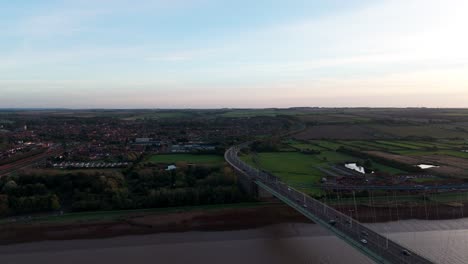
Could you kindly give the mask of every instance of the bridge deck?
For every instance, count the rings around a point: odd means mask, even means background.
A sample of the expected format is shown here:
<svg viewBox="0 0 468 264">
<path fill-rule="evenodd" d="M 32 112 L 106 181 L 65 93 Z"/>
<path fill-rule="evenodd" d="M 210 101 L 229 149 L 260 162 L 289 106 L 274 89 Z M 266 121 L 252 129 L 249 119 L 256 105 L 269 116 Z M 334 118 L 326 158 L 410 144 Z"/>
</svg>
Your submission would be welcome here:
<svg viewBox="0 0 468 264">
<path fill-rule="evenodd" d="M 256 169 L 245 163 L 238 158 L 238 153 L 240 148 L 248 146 L 244 144 L 240 146 L 230 148 L 225 154 L 225 158 L 228 163 L 240 173 L 254 181 L 258 186 L 272 194 L 310 219 L 326 228 L 352 246 L 365 254 L 378 263 L 432 263 L 431 261 L 403 246 L 374 231 L 348 216 L 321 202 L 287 185 L 274 176 Z"/>
</svg>

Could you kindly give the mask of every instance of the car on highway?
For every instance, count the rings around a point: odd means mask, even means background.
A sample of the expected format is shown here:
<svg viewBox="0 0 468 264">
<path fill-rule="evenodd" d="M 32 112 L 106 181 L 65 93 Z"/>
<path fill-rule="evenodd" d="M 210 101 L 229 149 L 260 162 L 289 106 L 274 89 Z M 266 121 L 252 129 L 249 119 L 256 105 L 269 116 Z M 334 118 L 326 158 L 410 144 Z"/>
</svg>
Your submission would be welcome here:
<svg viewBox="0 0 468 264">
<path fill-rule="evenodd" d="M 411 253 L 407 250 L 403 250 L 402 253 L 403 255 L 407 256 L 411 256 Z"/>
<path fill-rule="evenodd" d="M 366 239 L 361 239 L 360 242 L 365 245 L 366 244 L 368 243 Z"/>
<path fill-rule="evenodd" d="M 330 219 L 328 223 L 331 225 L 334 226 L 336 225 L 336 220 L 332 219 L 331 220 Z"/>
<path fill-rule="evenodd" d="M 367 237 L 368 236 L 370 235 L 365 231 L 362 231 L 361 233 L 362 235 Z"/>
</svg>

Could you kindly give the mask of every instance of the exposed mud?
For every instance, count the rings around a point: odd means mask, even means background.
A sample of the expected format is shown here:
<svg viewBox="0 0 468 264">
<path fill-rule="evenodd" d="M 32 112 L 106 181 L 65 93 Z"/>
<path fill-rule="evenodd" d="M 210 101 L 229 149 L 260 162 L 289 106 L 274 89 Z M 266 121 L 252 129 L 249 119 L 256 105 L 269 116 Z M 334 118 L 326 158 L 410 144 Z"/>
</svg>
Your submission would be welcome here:
<svg viewBox="0 0 468 264">
<path fill-rule="evenodd" d="M 215 210 L 199 210 L 187 212 L 159 213 L 131 214 L 119 220 L 103 222 L 99 221 L 63 223 L 58 222 L 42 223 L 14 223 L 0 225 L 0 245 L 47 240 L 63 240 L 104 238 L 120 236 L 158 233 L 198 231 L 223 231 L 253 229 L 266 226 L 284 223 L 310 223 L 312 222 L 293 209 L 280 203 L 247 208 L 231 208 Z M 428 204 L 427 206 L 385 207 L 377 207 L 357 206 L 341 206 L 336 208 L 363 223 L 372 223 L 411 219 L 431 220 L 460 218 L 468 216 L 468 205 L 440 205 Z"/>
</svg>

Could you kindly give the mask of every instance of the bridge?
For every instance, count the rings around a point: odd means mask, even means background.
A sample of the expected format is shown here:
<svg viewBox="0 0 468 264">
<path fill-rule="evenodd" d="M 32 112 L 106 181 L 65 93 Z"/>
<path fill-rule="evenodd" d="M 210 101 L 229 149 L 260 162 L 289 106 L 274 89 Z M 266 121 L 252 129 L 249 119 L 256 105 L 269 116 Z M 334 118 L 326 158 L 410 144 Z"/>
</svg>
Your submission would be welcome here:
<svg viewBox="0 0 468 264">
<path fill-rule="evenodd" d="M 376 232 L 355 220 L 351 217 L 342 213 L 327 205 L 281 182 L 279 178 L 252 167 L 238 158 L 238 154 L 241 149 L 248 147 L 249 143 L 245 143 L 238 146 L 232 147 L 225 152 L 225 159 L 239 174 L 243 175 L 247 182 L 253 183 L 262 189 L 270 193 L 302 214 L 314 222 L 324 227 L 340 238 L 378 263 L 409 263 L 413 264 L 434 263 L 424 257 Z"/>
</svg>

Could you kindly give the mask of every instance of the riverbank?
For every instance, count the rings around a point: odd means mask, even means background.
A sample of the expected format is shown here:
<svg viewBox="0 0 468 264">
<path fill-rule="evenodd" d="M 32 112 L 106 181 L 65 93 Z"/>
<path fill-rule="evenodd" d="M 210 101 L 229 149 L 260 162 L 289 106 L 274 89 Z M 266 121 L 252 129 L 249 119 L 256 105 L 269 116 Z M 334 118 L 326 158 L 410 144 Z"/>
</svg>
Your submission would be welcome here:
<svg viewBox="0 0 468 264">
<path fill-rule="evenodd" d="M 246 230 L 286 223 L 312 223 L 312 222 L 288 206 L 276 201 L 267 202 L 240 204 L 219 205 L 179 208 L 172 208 L 126 211 L 94 212 L 70 214 L 59 216 L 52 216 L 38 217 L 31 220 L 15 222 L 3 220 L 0 224 L 0 245 L 50 240 L 65 240 L 106 238 L 131 235 L 137 235 L 163 233 L 176 233 L 192 231 L 217 231 Z M 437 220 L 461 218 L 468 215 L 468 206 L 456 207 L 445 205 L 437 205 L 430 204 L 426 206 L 396 207 L 338 206 L 337 209 L 364 223 L 374 223 L 407 220 L 411 219 L 428 220 Z"/>
<path fill-rule="evenodd" d="M 66 215 L 40 218 L 29 222 L 11 222 L 0 225 L 0 244 L 4 245 L 9 244 L 49 240 L 96 239 L 120 236 L 175 232 L 200 231 L 219 231 L 251 229 L 288 222 L 303 223 L 311 222 L 306 218 L 299 214 L 293 209 L 280 203 L 265 203 L 218 206 L 194 208 L 185 208 L 165 210 L 152 210 L 105 212 Z"/>
</svg>

